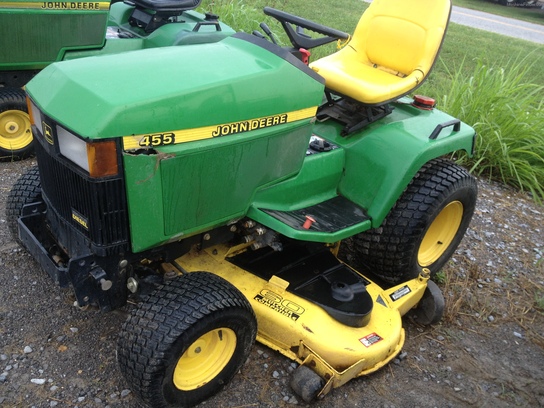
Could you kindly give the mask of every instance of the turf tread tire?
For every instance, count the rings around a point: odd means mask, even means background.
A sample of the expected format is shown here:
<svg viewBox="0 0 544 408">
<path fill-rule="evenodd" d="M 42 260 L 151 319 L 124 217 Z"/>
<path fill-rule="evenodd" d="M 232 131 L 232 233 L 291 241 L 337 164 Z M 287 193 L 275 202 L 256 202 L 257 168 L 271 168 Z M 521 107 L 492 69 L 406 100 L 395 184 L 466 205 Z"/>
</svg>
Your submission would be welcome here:
<svg viewBox="0 0 544 408">
<path fill-rule="evenodd" d="M 18 233 L 18 227 L 17 220 L 21 215 L 23 206 L 30 203 L 38 201 L 41 195 L 41 184 L 38 166 L 31 167 L 19 177 L 12 187 L 8 195 L 6 205 L 6 218 L 9 230 L 13 239 L 19 242 Z"/>
<path fill-rule="evenodd" d="M 256 319 L 253 311 L 245 296 L 227 281 L 213 274 L 205 272 L 193 272 L 167 282 L 156 289 L 141 303 L 133 310 L 123 325 L 119 336 L 117 356 L 121 371 L 133 389 L 147 405 L 154 407 L 188 407 L 196 404 L 216 393 L 230 380 L 246 361 L 256 336 Z M 199 323 L 212 318 L 222 319 L 237 319 L 243 321 L 242 335 L 237 332 L 237 346 L 233 357 L 222 372 L 209 383 L 217 382 L 210 391 L 207 384 L 199 389 L 186 392 L 182 395 L 165 394 L 164 384 L 169 382 L 169 370 L 173 371 L 172 365 L 186 349 L 176 352 L 180 339 L 195 339 L 199 337 Z M 193 342 L 185 340 L 186 347 Z"/>
<path fill-rule="evenodd" d="M 26 92 L 22 89 L 9 87 L 0 88 L 0 113 L 10 110 L 18 110 L 28 114 L 28 109 L 26 99 Z M 0 147 L 0 161 L 17 161 L 25 159 L 31 156 L 34 150 L 33 141 L 23 148 L 15 150 L 9 150 Z"/>
<path fill-rule="evenodd" d="M 477 196 L 477 185 L 474 177 L 469 174 L 467 170 L 445 159 L 434 159 L 425 164 L 415 176 L 385 219 L 380 227 L 357 235 L 348 240 L 346 244 L 348 256 L 357 267 L 369 269 L 372 273 L 388 283 L 395 284 L 414 278 L 420 273 L 421 268 L 417 260 L 418 250 L 426 231 L 440 210 L 453 200 L 460 200 L 463 204 L 463 216 L 458 230 L 448 249 L 431 265 L 427 266 L 433 276 L 441 269 L 456 249 L 465 233 L 474 212 Z"/>
</svg>

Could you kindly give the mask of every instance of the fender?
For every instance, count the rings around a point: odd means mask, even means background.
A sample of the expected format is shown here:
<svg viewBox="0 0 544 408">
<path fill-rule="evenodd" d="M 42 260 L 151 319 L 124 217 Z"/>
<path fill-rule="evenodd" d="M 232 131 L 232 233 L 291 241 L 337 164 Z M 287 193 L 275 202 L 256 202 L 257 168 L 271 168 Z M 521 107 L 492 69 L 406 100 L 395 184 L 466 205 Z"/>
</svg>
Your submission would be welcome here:
<svg viewBox="0 0 544 408">
<path fill-rule="evenodd" d="M 299 173 L 294 177 L 263 189 L 255 195 L 252 206 L 248 215 L 257 221 L 292 238 L 320 242 L 332 243 L 369 229 L 379 227 L 395 203 L 422 166 L 433 159 L 462 149 L 471 155 L 474 147 L 475 132 L 471 127 L 438 110 L 426 111 L 413 107 L 410 98 L 404 98 L 392 105 L 394 109 L 392 114 L 347 137 L 341 136 L 342 125 L 331 120 L 315 124 L 313 134 L 326 140 L 333 146 L 332 150 L 307 156 Z M 268 215 L 260 209 L 289 212 L 294 211 L 311 212 L 313 207 L 341 195 L 358 206 L 368 217 L 363 221 L 345 228 L 325 233 L 293 227 Z"/>
<path fill-rule="evenodd" d="M 338 186 L 339 193 L 367 210 L 367 214 L 371 219 L 373 228 L 380 226 L 383 221 L 410 182 L 424 164 L 435 158 L 463 150 L 472 155 L 475 142 L 475 131 L 468 125 L 436 109 L 428 111 L 418 109 L 407 103 L 412 98 L 403 98 L 400 103 L 394 104 L 395 112 L 381 121 L 377 122 L 353 137 L 343 138 L 335 134 L 332 141 L 345 149 L 346 161 L 343 175 Z M 438 131 L 438 136 L 432 134 Z"/>
</svg>

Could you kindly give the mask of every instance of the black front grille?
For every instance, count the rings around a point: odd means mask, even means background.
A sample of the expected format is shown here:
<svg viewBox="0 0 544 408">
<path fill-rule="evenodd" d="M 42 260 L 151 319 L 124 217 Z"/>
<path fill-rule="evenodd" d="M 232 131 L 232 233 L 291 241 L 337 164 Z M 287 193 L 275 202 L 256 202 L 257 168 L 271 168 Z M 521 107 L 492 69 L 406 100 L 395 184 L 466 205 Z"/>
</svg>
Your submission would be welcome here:
<svg viewBox="0 0 544 408">
<path fill-rule="evenodd" d="M 35 149 L 39 168 L 43 194 L 60 218 L 61 223 L 78 232 L 90 240 L 90 245 L 95 248 L 100 248 L 109 253 L 108 248 L 119 252 L 119 246 L 128 248 L 128 220 L 124 181 L 122 177 L 103 179 L 93 179 L 79 171 L 63 157 L 53 157 L 42 145 L 39 141 L 35 141 Z M 69 243 L 62 243 L 69 247 Z"/>
</svg>

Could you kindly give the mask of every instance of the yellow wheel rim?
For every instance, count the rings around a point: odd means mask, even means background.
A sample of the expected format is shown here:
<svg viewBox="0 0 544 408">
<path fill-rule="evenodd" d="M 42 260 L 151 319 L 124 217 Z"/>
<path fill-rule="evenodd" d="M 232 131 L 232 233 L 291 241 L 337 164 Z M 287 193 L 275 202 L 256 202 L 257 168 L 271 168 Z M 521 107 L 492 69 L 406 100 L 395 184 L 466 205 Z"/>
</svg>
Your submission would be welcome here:
<svg viewBox="0 0 544 408">
<path fill-rule="evenodd" d="M 19 150 L 28 146 L 32 141 L 32 135 L 30 119 L 28 113 L 18 110 L 7 110 L 7 111 L 0 113 L 0 148 L 7 150 Z"/>
<path fill-rule="evenodd" d="M 442 210 L 434 220 L 428 229 L 421 243 L 418 254 L 418 261 L 420 266 L 425 267 L 429 266 L 436 262 L 450 246 L 456 235 L 461 223 L 463 214 L 463 204 L 459 201 L 452 201 Z"/>
<path fill-rule="evenodd" d="M 187 391 L 196 389 L 210 382 L 221 372 L 231 359 L 236 347 L 236 335 L 234 331 L 228 328 L 220 328 L 211 331 L 203 335 L 192 344 L 179 359 L 175 368 L 173 376 L 174 385 L 179 389 L 183 391 Z"/>
</svg>

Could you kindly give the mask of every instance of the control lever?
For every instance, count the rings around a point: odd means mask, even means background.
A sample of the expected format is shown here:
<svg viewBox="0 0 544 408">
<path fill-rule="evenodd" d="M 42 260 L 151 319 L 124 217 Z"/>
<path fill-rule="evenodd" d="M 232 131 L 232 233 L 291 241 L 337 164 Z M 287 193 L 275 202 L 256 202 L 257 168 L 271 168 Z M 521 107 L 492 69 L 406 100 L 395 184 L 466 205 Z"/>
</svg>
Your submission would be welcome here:
<svg viewBox="0 0 544 408">
<path fill-rule="evenodd" d="M 266 38 L 262 33 L 257 30 L 255 30 L 251 33 L 255 36 L 262 39 L 266 39 Z"/>
<path fill-rule="evenodd" d="M 273 43 L 277 45 L 277 43 L 272 32 L 267 24 L 263 22 L 261 22 L 260 25 L 261 29 L 266 33 L 272 42 Z"/>
</svg>

